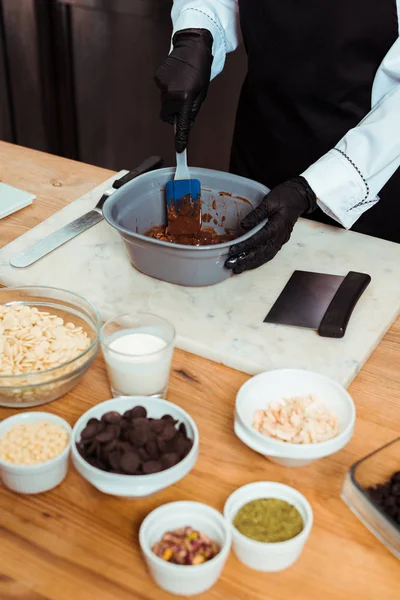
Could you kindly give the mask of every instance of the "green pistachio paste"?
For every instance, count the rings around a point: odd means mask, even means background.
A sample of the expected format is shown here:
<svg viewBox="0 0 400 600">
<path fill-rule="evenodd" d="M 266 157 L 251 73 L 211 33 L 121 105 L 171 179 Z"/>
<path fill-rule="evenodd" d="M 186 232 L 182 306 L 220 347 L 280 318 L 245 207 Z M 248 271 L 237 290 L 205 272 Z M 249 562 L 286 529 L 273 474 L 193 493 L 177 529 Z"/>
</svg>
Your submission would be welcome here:
<svg viewBox="0 0 400 600">
<path fill-rule="evenodd" d="M 303 530 L 304 525 L 302 517 L 298 510 L 291 504 L 283 500 L 271 498 L 265 499 L 257 499 L 247 503 L 239 510 L 233 520 L 233 525 L 244 535 L 252 539 L 260 542 L 271 543 L 287 541 L 298 535 Z"/>
</svg>

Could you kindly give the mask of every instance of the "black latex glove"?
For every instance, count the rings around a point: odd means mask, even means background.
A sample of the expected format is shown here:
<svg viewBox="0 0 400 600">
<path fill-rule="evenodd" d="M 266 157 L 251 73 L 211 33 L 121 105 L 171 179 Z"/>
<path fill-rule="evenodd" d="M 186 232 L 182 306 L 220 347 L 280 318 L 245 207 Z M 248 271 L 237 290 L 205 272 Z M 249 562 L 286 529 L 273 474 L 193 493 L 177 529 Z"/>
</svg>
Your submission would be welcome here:
<svg viewBox="0 0 400 600">
<path fill-rule="evenodd" d="M 254 269 L 273 259 L 282 247 L 289 239 L 294 226 L 300 216 L 312 212 L 316 207 L 316 196 L 306 180 L 301 176 L 289 180 L 275 187 L 269 194 L 265 196 L 260 205 L 245 217 L 241 224 L 246 231 L 253 228 L 267 217 L 268 221 L 262 229 L 247 240 L 231 247 L 230 255 L 225 264 L 228 269 L 232 269 L 235 274 L 239 274 L 247 270 Z"/>
<path fill-rule="evenodd" d="M 189 133 L 191 127 L 203 101 L 207 93 L 211 75 L 213 36 L 207 29 L 185 29 L 176 33 L 173 38 L 173 50 L 158 69 L 155 76 L 156 82 L 161 91 L 161 102 L 162 106 L 160 116 L 162 120 L 171 124 L 176 124 L 175 144 L 177 153 L 183 152 L 187 146 Z"/>
</svg>

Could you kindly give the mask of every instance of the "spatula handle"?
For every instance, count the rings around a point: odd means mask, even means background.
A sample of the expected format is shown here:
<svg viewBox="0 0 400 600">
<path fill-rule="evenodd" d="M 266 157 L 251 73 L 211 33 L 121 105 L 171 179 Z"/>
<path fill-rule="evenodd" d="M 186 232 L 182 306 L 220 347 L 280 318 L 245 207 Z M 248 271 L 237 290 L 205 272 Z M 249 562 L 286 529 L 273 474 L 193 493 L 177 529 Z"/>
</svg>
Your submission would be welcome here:
<svg viewBox="0 0 400 600">
<path fill-rule="evenodd" d="M 181 153 L 176 153 L 176 161 L 177 165 L 174 178 L 176 180 L 189 180 L 190 176 L 187 164 L 187 151 L 186 149 Z"/>
<path fill-rule="evenodd" d="M 121 187 L 125 184 L 138 176 L 148 172 L 162 167 L 163 163 L 163 159 L 158 156 L 150 156 L 149 158 L 145 159 L 142 163 L 122 177 L 115 180 L 112 187 L 115 189 L 119 189 Z"/>
<path fill-rule="evenodd" d="M 371 280 L 370 276 L 366 274 L 350 271 L 343 280 L 331 302 L 319 326 L 318 330 L 319 336 L 334 338 L 342 338 L 345 334 L 348 323 L 352 313 L 359 299 Z"/>
</svg>

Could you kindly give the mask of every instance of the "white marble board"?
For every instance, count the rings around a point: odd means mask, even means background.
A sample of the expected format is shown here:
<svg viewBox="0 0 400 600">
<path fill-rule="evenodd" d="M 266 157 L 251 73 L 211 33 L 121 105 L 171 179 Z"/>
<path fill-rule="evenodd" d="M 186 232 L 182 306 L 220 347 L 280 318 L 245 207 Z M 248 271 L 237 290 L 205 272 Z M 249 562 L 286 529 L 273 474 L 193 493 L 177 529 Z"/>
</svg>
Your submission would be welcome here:
<svg viewBox="0 0 400 600">
<path fill-rule="evenodd" d="M 177 347 L 252 374 L 273 368 L 290 367 L 311 369 L 331 377 L 345 385 L 350 383 L 400 312 L 400 245 L 303 220 L 298 223 L 290 241 L 273 261 L 257 270 L 234 277 L 218 285 L 206 288 L 185 288 L 152 279 L 138 272 L 131 266 L 118 234 L 103 221 L 28 268 L 19 269 L 9 266 L 10 258 L 36 241 L 93 208 L 103 191 L 110 187 L 111 179 L 66 207 L 19 238 L 0 250 L 0 283 L 7 286 L 28 285 L 47 285 L 65 288 L 84 295 L 96 305 L 104 318 L 133 309 L 155 312 L 171 320 L 177 329 Z M 372 281 L 356 308 L 344 339 L 339 340 L 321 338 L 315 331 L 265 324 L 263 319 L 295 269 L 344 275 L 350 270 L 370 273 Z"/>
</svg>

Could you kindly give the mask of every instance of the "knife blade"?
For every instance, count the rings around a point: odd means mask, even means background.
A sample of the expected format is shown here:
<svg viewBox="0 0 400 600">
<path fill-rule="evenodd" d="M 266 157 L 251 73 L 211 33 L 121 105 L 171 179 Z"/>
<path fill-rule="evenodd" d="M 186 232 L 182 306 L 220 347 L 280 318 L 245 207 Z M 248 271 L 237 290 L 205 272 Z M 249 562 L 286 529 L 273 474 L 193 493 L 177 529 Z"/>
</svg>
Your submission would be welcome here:
<svg viewBox="0 0 400 600">
<path fill-rule="evenodd" d="M 102 211 L 95 208 L 87 213 L 78 218 L 51 234 L 40 240 L 30 247 L 18 254 L 9 261 L 12 267 L 23 268 L 29 266 L 62 245 L 103 220 Z"/>
<path fill-rule="evenodd" d="M 103 215 L 102 210 L 104 203 L 112 193 L 136 177 L 142 174 L 158 168 L 163 165 L 163 160 L 157 156 L 151 156 L 143 161 L 139 166 L 132 170 L 127 172 L 121 177 L 117 179 L 113 182 L 112 187 L 106 190 L 96 205 L 92 210 L 52 233 L 16 255 L 10 261 L 11 266 L 18 268 L 23 268 L 29 266 L 72 239 L 95 225 L 103 220 Z"/>
</svg>

